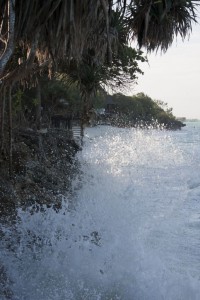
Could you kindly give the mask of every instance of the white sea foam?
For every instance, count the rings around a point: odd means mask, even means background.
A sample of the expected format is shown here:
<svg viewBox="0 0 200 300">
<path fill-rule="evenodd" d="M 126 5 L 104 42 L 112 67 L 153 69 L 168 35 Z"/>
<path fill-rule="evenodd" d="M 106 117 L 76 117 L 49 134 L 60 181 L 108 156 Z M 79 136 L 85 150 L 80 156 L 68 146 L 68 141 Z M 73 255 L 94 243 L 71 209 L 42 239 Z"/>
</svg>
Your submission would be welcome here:
<svg viewBox="0 0 200 300">
<path fill-rule="evenodd" d="M 18 209 L 18 221 L 12 226 L 1 226 L 5 236 L 2 241 L 0 261 L 2 262 L 10 280 L 9 287 L 12 291 L 14 300 L 84 299 L 93 300 L 115 299 L 132 300 L 158 300 L 162 299 L 173 300 L 200 300 L 200 180 L 199 169 L 200 161 L 199 148 L 200 144 L 199 131 L 189 126 L 177 132 L 150 130 L 122 129 L 105 126 L 87 129 L 83 151 L 78 155 L 82 165 L 83 176 L 74 183 L 74 209 L 70 209 L 67 199 L 63 199 L 63 207 L 59 212 L 45 207 L 32 214 L 32 208 L 25 211 Z"/>
</svg>

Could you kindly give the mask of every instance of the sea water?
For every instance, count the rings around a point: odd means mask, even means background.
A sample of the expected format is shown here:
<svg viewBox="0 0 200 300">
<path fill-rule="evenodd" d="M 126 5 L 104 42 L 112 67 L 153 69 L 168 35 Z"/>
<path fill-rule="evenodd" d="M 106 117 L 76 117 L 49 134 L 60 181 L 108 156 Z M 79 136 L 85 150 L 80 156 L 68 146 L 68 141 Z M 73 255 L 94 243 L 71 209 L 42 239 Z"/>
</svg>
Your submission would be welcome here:
<svg viewBox="0 0 200 300">
<path fill-rule="evenodd" d="M 18 209 L 17 218 L 13 224 L 2 224 L 0 228 L 2 233 L 0 263 L 4 279 L 0 286 L 0 299 L 27 300 L 113 300 L 117 299 L 130 300 L 196 300 L 200 299 L 200 135 L 200 123 L 189 123 L 180 131 L 173 131 L 149 129 L 129 129 L 100 126 L 86 129 L 83 149 L 78 155 L 81 165 L 80 174 L 73 183 L 73 193 L 69 198 L 63 197 L 63 205 L 59 211 L 45 207 L 29 208 L 25 210 Z"/>
</svg>

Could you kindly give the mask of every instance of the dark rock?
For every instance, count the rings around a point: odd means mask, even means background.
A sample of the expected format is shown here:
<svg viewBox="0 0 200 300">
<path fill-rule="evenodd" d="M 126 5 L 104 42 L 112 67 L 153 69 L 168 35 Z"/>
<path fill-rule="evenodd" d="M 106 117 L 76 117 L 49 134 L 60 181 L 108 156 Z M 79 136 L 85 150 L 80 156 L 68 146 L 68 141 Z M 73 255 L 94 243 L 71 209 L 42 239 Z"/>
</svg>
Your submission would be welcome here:
<svg viewBox="0 0 200 300">
<path fill-rule="evenodd" d="M 30 205 L 34 203 L 54 205 L 57 210 L 61 205 L 61 199 L 60 194 L 67 195 L 70 191 L 72 178 L 77 174 L 78 168 L 78 164 L 75 158 L 75 155 L 80 148 L 73 140 L 69 138 L 65 131 L 51 130 L 42 134 L 34 131 L 22 130 L 18 130 L 15 134 L 15 138 L 13 148 L 13 178 L 12 182 L 5 174 L 8 173 L 8 161 L 3 160 L 1 164 L 0 175 L 0 216 L 8 213 L 18 205 Z"/>
</svg>

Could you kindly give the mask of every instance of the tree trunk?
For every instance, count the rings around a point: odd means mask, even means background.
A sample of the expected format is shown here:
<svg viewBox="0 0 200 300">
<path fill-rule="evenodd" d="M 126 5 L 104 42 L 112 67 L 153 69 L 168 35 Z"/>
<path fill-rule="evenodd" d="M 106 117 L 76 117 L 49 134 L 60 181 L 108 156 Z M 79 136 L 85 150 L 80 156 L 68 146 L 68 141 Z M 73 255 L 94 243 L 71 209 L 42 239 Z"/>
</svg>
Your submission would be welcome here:
<svg viewBox="0 0 200 300">
<path fill-rule="evenodd" d="M 37 101 L 36 110 L 36 126 L 37 130 L 40 130 L 41 128 L 41 87 L 39 77 L 38 75 L 37 80 L 37 86 L 36 97 Z"/>
<path fill-rule="evenodd" d="M 101 0 L 101 3 L 103 10 L 105 18 L 106 25 L 107 39 L 107 49 L 108 59 L 108 63 L 111 64 L 112 62 L 112 52 L 110 36 L 109 27 L 110 27 L 109 22 L 109 3 L 105 0 Z"/>
<path fill-rule="evenodd" d="M 10 58 L 13 53 L 14 49 L 14 38 L 15 14 L 15 0 L 8 0 L 7 5 L 8 6 L 4 9 L 7 11 L 3 12 L 6 14 L 7 12 L 7 17 L 4 18 L 4 19 L 7 24 L 3 24 L 2 28 L 4 27 L 6 31 L 7 35 L 4 42 L 5 46 L 4 52 L 3 53 L 0 57 L 0 79 L 2 75 L 6 66 L 6 65 Z M 3 23 L 4 23 L 4 21 L 2 21 Z M 1 35 L 3 34 L 2 32 Z"/>
<path fill-rule="evenodd" d="M 89 115 L 90 101 L 90 97 L 89 93 L 85 92 L 85 93 L 82 99 L 83 101 L 83 118 L 85 125 L 88 125 L 89 123 Z"/>
<path fill-rule="evenodd" d="M 12 155 L 12 149 L 13 145 L 12 138 L 12 88 L 10 85 L 9 90 L 9 95 L 8 110 L 9 126 L 9 174 L 10 178 L 12 178 L 13 172 Z"/>
<path fill-rule="evenodd" d="M 1 96 L 2 100 L 1 107 L 1 152 L 5 151 L 4 150 L 4 128 L 5 112 L 5 103 L 6 93 L 6 89 L 4 86 L 3 91 L 1 91 Z"/>
</svg>

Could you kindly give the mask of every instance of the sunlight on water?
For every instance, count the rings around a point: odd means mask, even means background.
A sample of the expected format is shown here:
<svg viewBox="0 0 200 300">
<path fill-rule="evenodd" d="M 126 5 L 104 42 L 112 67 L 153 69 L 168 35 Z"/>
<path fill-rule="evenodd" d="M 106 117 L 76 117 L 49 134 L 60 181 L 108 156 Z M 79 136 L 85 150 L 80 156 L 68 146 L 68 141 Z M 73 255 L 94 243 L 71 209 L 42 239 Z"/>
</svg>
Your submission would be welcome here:
<svg viewBox="0 0 200 300">
<path fill-rule="evenodd" d="M 7 278 L 4 283 L 11 296 L 6 298 L 0 291 L 0 299 L 32 300 L 67 299 L 77 300 L 81 299 L 96 300 L 144 300 L 170 299 L 177 300 L 200 299 L 200 177 L 199 173 L 200 159 L 199 150 L 200 138 L 199 131 L 189 126 L 181 131 L 176 132 L 151 130 L 121 129 L 103 126 L 87 129 L 83 151 L 78 155 L 82 165 L 82 175 L 74 183 L 73 199 L 63 199 L 63 207 L 58 213 L 52 208 L 41 207 L 36 209 L 32 207 L 26 210 L 18 209 L 18 220 L 12 225 L 1 225 L 2 237 L 0 263 L 3 267 Z M 71 208 L 71 201 L 76 204 Z"/>
</svg>

